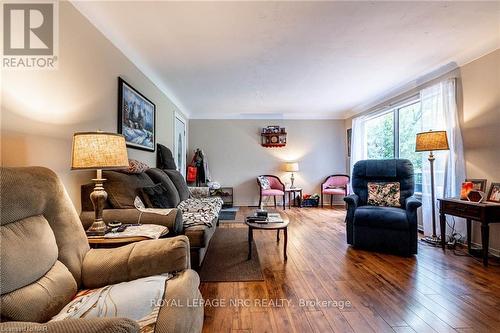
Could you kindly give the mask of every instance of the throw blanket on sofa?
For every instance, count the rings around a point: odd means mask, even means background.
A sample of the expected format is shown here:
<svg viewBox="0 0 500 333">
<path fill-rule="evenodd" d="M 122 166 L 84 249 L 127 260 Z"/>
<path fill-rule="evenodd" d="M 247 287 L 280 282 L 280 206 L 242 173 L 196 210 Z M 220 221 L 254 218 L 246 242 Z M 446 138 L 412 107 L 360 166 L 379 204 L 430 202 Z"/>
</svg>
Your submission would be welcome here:
<svg viewBox="0 0 500 333">
<path fill-rule="evenodd" d="M 127 282 L 124 282 L 97 289 L 83 290 L 78 293 L 73 300 L 62 309 L 59 313 L 50 320 L 55 321 L 69 319 L 107 317 L 122 317 L 134 320 L 138 323 L 141 329 L 141 333 L 154 333 L 158 316 L 165 294 L 167 281 L 174 276 L 171 274 L 158 275 L 142 278 Z"/>
</svg>

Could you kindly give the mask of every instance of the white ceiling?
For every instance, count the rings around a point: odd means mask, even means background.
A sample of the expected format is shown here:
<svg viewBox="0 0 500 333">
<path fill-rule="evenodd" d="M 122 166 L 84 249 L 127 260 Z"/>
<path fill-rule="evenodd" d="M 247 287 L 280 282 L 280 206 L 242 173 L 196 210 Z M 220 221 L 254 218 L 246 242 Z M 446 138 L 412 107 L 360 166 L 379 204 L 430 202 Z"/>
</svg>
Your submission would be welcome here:
<svg viewBox="0 0 500 333">
<path fill-rule="evenodd" d="M 500 2 L 258 2 L 159 2 L 73 1 L 74 5 L 151 79 L 191 118 L 344 118 L 411 81 L 443 66 L 461 65 L 500 47 Z"/>
</svg>

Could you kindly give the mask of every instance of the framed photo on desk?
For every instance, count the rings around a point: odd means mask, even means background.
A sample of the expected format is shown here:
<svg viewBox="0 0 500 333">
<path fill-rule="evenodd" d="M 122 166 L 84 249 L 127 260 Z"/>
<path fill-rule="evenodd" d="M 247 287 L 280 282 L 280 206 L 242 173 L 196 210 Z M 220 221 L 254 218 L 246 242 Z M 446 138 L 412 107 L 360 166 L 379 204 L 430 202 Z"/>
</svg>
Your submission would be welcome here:
<svg viewBox="0 0 500 333">
<path fill-rule="evenodd" d="M 491 184 L 489 192 L 488 191 L 487 201 L 498 203 L 500 203 L 500 183 L 496 182 L 495 184 L 495 182 Z"/>
</svg>

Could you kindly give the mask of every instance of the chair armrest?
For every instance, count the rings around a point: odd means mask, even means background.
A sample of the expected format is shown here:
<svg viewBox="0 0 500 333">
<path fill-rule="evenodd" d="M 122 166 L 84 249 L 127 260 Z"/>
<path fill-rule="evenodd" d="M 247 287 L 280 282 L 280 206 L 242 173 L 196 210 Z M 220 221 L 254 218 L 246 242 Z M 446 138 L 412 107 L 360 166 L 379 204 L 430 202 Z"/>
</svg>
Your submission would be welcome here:
<svg viewBox="0 0 500 333">
<path fill-rule="evenodd" d="M 83 285 L 87 288 L 96 288 L 121 282 L 130 281 L 139 278 L 166 273 L 176 272 L 190 268 L 190 250 L 189 241 L 186 236 L 178 236 L 173 238 L 141 241 L 117 248 L 107 249 L 92 249 L 84 256 L 82 271 L 82 277 Z"/>
<path fill-rule="evenodd" d="M 354 229 L 353 225 L 355 212 L 359 204 L 359 196 L 355 194 L 352 194 L 344 197 L 344 201 L 347 203 L 346 224 L 346 233 L 347 243 L 349 244 L 353 244 L 353 239 Z"/>
<path fill-rule="evenodd" d="M 190 194 L 192 198 L 206 198 L 210 196 L 210 191 L 209 187 L 188 187 Z"/>
<path fill-rule="evenodd" d="M 417 199 L 413 196 L 409 197 L 405 200 L 405 209 L 410 212 L 414 212 L 415 211 L 422 205 L 421 201 Z"/>
<path fill-rule="evenodd" d="M 355 210 L 357 207 L 359 203 L 359 196 L 356 194 L 352 194 L 348 196 L 346 196 L 342 199 L 347 203 L 348 207 L 348 209 L 352 209 L 351 208 Z"/>
<path fill-rule="evenodd" d="M 182 214 L 178 209 L 174 208 L 172 210 L 168 215 L 163 215 L 151 213 L 142 213 L 133 207 L 129 209 L 105 209 L 103 212 L 103 218 L 104 222 L 108 223 L 116 220 L 128 224 L 134 224 L 139 222 L 143 224 L 153 224 L 165 226 L 169 228 L 169 235 L 177 235 L 182 234 L 183 226 Z M 82 211 L 80 215 L 80 219 L 85 230 L 88 229 L 94 220 L 94 211 Z"/>
<path fill-rule="evenodd" d="M 118 332 L 123 333 L 139 333 L 140 329 L 136 322 L 127 318 L 94 318 L 90 319 L 70 319 L 58 321 L 53 321 L 45 323 L 23 322 L 6 322 L 0 323 L 0 332 L 36 332 L 59 333 L 79 333 L 83 332 L 88 333 Z"/>
</svg>

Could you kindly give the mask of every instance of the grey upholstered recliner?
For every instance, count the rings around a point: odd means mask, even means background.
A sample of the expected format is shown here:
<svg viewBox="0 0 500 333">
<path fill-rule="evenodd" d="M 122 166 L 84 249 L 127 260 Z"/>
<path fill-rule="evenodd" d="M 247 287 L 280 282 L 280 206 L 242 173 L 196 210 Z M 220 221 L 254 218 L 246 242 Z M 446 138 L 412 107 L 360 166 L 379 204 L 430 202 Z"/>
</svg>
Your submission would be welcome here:
<svg viewBox="0 0 500 333">
<path fill-rule="evenodd" d="M 200 332 L 203 324 L 203 307 L 195 307 L 166 305 L 171 300 L 190 301 L 201 298 L 198 275 L 190 269 L 189 242 L 185 236 L 139 242 L 114 249 L 90 249 L 77 213 L 58 177 L 49 169 L 37 167 L 23 168 L 1 168 L 1 246 L 1 316 L 0 331 L 38 331 L 63 333 L 84 332 L 88 333 L 139 332 L 138 322 L 125 318 L 104 318 L 70 319 L 59 321 L 48 321 L 59 312 L 73 299 L 78 290 L 86 288 L 98 288 L 118 283 L 176 271 L 175 277 L 167 281 L 165 293 L 161 296 L 164 301 L 157 318 L 155 332 Z M 136 289 L 134 297 L 140 297 Z"/>
</svg>

